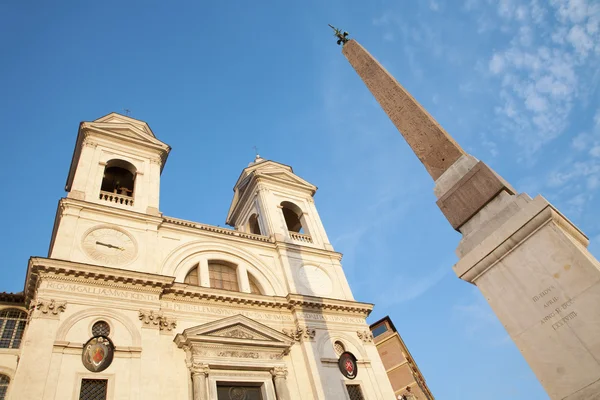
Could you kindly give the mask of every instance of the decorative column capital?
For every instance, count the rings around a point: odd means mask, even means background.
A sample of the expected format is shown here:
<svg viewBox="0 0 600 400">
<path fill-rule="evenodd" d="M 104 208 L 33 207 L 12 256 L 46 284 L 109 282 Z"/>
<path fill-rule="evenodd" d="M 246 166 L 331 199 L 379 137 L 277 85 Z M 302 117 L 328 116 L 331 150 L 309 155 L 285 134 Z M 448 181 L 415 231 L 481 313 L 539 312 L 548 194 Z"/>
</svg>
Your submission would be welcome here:
<svg viewBox="0 0 600 400">
<path fill-rule="evenodd" d="M 297 325 L 295 329 L 283 329 L 282 332 L 294 340 L 299 342 L 307 340 L 314 340 L 316 333 L 316 329 L 306 326 Z"/>
<path fill-rule="evenodd" d="M 190 367 L 189 368 L 192 374 L 192 376 L 197 375 L 209 376 L 210 370 L 209 365 L 204 363 L 200 363 L 192 362 Z"/>
<path fill-rule="evenodd" d="M 274 368 L 270 370 L 271 375 L 276 379 L 286 379 L 288 374 L 288 371 L 286 367 L 274 367 Z"/>
<path fill-rule="evenodd" d="M 45 317 L 58 318 L 59 314 L 65 311 L 66 307 L 66 301 L 57 301 L 53 299 L 48 300 L 39 298 L 34 300 L 30 304 L 29 313 L 30 318 Z"/>
<path fill-rule="evenodd" d="M 177 325 L 175 320 L 164 315 L 162 311 L 146 310 L 141 309 L 139 312 L 139 319 L 143 322 L 143 327 L 152 328 L 157 328 L 161 331 L 167 333 L 173 330 Z"/>
<path fill-rule="evenodd" d="M 373 336 L 371 332 L 366 330 L 364 331 L 357 331 L 357 335 L 359 339 L 366 343 L 374 341 L 373 340 Z"/>
<path fill-rule="evenodd" d="M 142 322 L 144 327 L 150 328 L 151 327 L 158 328 L 160 325 L 162 317 L 162 312 L 158 311 L 156 312 L 152 310 L 145 310 L 139 309 L 139 318 Z"/>
</svg>

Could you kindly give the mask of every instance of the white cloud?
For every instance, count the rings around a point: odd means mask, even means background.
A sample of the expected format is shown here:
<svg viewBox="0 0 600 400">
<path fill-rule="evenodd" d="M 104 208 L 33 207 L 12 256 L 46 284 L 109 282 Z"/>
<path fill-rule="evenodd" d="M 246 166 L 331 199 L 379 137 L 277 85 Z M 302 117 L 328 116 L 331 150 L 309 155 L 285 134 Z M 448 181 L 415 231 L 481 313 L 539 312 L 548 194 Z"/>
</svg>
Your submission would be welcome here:
<svg viewBox="0 0 600 400">
<path fill-rule="evenodd" d="M 500 103 L 495 108 L 501 130 L 513 134 L 516 142 L 523 152 L 524 160 L 533 161 L 533 155 L 543 146 L 563 133 L 568 126 L 571 112 L 577 98 L 594 90 L 588 81 L 596 69 L 600 52 L 600 30 L 595 28 L 600 24 L 600 6 L 592 7 L 584 0 L 553 0 L 550 7 L 545 9 L 539 0 L 502 0 L 495 5 L 498 14 L 505 20 L 505 32 L 513 34 L 505 49 L 494 49 L 488 60 L 488 70 L 491 75 L 497 77 L 501 86 L 499 93 Z M 551 13 L 563 23 L 550 25 L 541 23 L 545 15 Z M 572 142 L 574 148 L 580 148 L 582 144 L 581 137 Z M 484 10 L 480 15 L 487 15 Z"/>
<path fill-rule="evenodd" d="M 430 0 L 429 4 L 429 8 L 434 11 L 439 11 L 439 3 L 438 3 L 434 0 Z"/>
<path fill-rule="evenodd" d="M 592 40 L 581 26 L 577 25 L 572 27 L 567 36 L 567 39 L 576 50 L 579 55 L 583 57 L 587 56 L 588 52 L 593 48 L 593 44 Z"/>
<path fill-rule="evenodd" d="M 494 54 L 491 59 L 489 63 L 489 68 L 492 73 L 497 74 L 501 73 L 503 71 L 505 64 L 504 57 L 500 54 Z"/>
</svg>

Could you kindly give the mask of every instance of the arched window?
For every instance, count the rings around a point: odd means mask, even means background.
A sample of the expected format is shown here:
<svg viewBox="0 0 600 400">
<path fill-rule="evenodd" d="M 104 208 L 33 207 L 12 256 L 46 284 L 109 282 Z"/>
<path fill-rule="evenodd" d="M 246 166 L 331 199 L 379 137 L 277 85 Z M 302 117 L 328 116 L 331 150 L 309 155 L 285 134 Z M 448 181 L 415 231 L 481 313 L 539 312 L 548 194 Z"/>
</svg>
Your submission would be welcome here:
<svg viewBox="0 0 600 400">
<path fill-rule="evenodd" d="M 210 288 L 215 288 L 233 291 L 239 291 L 239 288 L 236 269 L 235 265 L 222 261 L 209 261 L 208 264 L 210 283 Z"/>
<path fill-rule="evenodd" d="M 6 375 L 0 374 L 0 400 L 5 400 L 8 389 L 8 386 L 10 382 L 10 378 Z"/>
<path fill-rule="evenodd" d="M 300 208 L 294 204 L 290 202 L 285 201 L 281 203 L 282 210 L 287 227 L 288 231 L 293 232 L 302 233 L 306 233 L 302 224 L 301 218 L 302 216 L 302 212 Z"/>
<path fill-rule="evenodd" d="M 346 351 L 345 348 L 345 347 L 341 341 L 335 341 L 334 346 L 335 353 L 339 356 L 344 352 Z"/>
<path fill-rule="evenodd" d="M 136 175 L 136 168 L 131 163 L 121 160 L 114 159 L 116 160 L 111 160 L 107 163 L 105 168 L 101 187 L 101 191 L 132 197 L 133 197 L 134 186 L 134 182 Z"/>
<path fill-rule="evenodd" d="M 27 313 L 18 309 L 4 309 L 0 311 L 0 348 L 19 348 L 25 327 L 27 320 Z"/>
<path fill-rule="evenodd" d="M 198 264 L 196 264 L 188 273 L 184 279 L 184 283 L 190 284 L 193 285 L 199 285 L 199 283 Z"/>
<path fill-rule="evenodd" d="M 256 234 L 258 235 L 262 235 L 260 228 L 260 227 L 257 214 L 252 214 L 254 215 L 251 215 L 248 221 L 250 233 Z"/>
<path fill-rule="evenodd" d="M 250 292 L 253 294 L 262 294 L 262 293 L 258 284 L 254 277 L 250 274 L 248 274 L 248 279 L 250 288 Z"/>
</svg>

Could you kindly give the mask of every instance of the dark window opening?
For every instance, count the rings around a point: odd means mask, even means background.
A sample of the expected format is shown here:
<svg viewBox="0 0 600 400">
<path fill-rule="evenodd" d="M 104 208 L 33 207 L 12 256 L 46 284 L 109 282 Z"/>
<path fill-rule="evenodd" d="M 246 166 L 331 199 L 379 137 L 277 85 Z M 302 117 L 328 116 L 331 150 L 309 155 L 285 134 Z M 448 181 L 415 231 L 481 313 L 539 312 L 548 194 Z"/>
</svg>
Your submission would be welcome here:
<svg viewBox="0 0 600 400">
<path fill-rule="evenodd" d="M 253 294 L 262 294 L 262 293 L 258 284 L 254 277 L 250 274 L 248 272 L 248 279 L 250 288 L 250 292 Z"/>
<path fill-rule="evenodd" d="M 388 330 L 386 324 L 384 324 L 386 323 L 382 324 L 373 329 L 372 332 L 373 336 L 376 337 L 384 333 Z"/>
<path fill-rule="evenodd" d="M 233 384 L 226 384 L 218 382 L 217 385 L 217 400 L 238 400 L 236 399 L 245 400 L 263 400 L 261 386 L 244 386 Z"/>
<path fill-rule="evenodd" d="M 210 282 L 210 287 L 232 291 L 239 291 L 239 287 L 238 282 L 236 266 L 223 261 L 209 261 L 208 265 Z"/>
<path fill-rule="evenodd" d="M 107 387 L 108 381 L 105 379 L 82 379 L 81 388 L 80 393 L 79 400 L 107 400 Z"/>
<path fill-rule="evenodd" d="M 260 228 L 260 226 L 258 220 L 258 216 L 254 213 L 249 219 L 249 225 L 250 233 L 256 234 L 258 235 L 262 235 Z"/>
<path fill-rule="evenodd" d="M 301 233 L 305 233 L 302 224 L 301 218 L 302 212 L 299 207 L 292 203 L 286 201 L 281 203 L 282 210 L 287 227 L 288 231 L 293 232 Z"/>
<path fill-rule="evenodd" d="M 126 196 L 133 197 L 135 174 L 135 167 L 130 163 L 120 160 L 110 160 L 105 167 L 101 189 L 102 191 Z"/>
<path fill-rule="evenodd" d="M 94 323 L 92 327 L 92 336 L 97 336 L 101 335 L 107 337 L 109 336 L 110 332 L 110 327 L 108 323 L 104 321 L 99 321 L 95 323 Z"/>
<path fill-rule="evenodd" d="M 10 378 L 6 375 L 0 374 L 0 400 L 5 400 L 7 392 L 8 392 L 8 387 L 10 382 Z"/>
<path fill-rule="evenodd" d="M 198 264 L 196 264 L 188 273 L 184 279 L 184 283 L 192 285 L 199 285 L 199 283 Z"/>
<path fill-rule="evenodd" d="M 350 398 L 350 400 L 364 400 L 364 398 L 361 390 L 360 385 L 354 384 L 348 384 L 347 387 L 348 394 Z"/>
<path fill-rule="evenodd" d="M 27 313 L 21 310 L 15 309 L 5 309 L 0 311 L 0 348 L 19 348 L 27 320 Z"/>
</svg>

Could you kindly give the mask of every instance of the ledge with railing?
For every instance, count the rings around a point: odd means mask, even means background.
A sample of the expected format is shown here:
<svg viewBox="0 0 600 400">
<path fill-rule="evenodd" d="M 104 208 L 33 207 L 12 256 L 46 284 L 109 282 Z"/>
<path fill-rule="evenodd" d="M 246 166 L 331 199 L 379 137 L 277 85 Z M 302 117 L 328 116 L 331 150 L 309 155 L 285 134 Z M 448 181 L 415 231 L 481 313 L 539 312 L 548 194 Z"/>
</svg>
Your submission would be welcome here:
<svg viewBox="0 0 600 400">
<path fill-rule="evenodd" d="M 120 204 L 124 205 L 133 206 L 134 202 L 133 198 L 129 196 L 112 193 L 104 191 L 100 191 L 99 199 L 102 200 L 112 203 Z"/>
<path fill-rule="evenodd" d="M 313 240 L 311 236 L 303 234 L 297 232 L 289 231 L 289 234 L 292 239 L 303 243 L 313 243 Z"/>
</svg>

